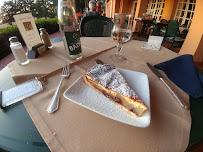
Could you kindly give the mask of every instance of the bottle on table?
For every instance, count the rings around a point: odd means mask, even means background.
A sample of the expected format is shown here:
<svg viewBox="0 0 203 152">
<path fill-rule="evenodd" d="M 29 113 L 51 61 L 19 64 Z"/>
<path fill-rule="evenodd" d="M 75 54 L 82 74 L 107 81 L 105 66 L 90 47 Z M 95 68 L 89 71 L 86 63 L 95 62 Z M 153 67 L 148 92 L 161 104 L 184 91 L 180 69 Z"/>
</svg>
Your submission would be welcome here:
<svg viewBox="0 0 203 152">
<path fill-rule="evenodd" d="M 29 63 L 29 61 L 25 53 L 25 51 L 21 43 L 19 42 L 17 37 L 15 36 L 9 38 L 10 43 L 10 47 L 16 61 L 19 65 L 25 65 Z"/>
<path fill-rule="evenodd" d="M 60 30 L 63 40 L 65 48 L 65 49 L 69 55 L 69 58 L 73 60 L 78 60 L 82 58 L 82 52 L 80 38 L 80 31 L 79 26 L 76 15 L 73 1 L 71 0 L 58 0 L 58 18 Z"/>
<path fill-rule="evenodd" d="M 50 40 L 49 35 L 46 30 L 45 28 L 41 28 L 39 29 L 40 33 L 40 36 L 42 41 L 45 45 L 46 47 L 51 48 L 52 48 L 52 44 Z"/>
</svg>

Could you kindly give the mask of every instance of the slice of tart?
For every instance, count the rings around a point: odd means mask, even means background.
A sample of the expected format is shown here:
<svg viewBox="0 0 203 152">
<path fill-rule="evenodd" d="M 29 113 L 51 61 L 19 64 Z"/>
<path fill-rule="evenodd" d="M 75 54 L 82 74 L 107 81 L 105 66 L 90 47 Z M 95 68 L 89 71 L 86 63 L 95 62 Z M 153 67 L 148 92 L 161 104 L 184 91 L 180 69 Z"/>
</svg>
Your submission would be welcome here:
<svg viewBox="0 0 203 152">
<path fill-rule="evenodd" d="M 116 66 L 106 64 L 100 65 L 102 64 L 97 64 L 85 73 L 83 76 L 85 83 L 94 89 L 108 98 L 121 108 L 123 110 L 129 114 L 135 116 L 142 116 L 144 112 L 147 108 L 143 101 L 141 101 L 133 89 L 129 86 L 124 78 L 120 73 L 115 67 Z"/>
</svg>

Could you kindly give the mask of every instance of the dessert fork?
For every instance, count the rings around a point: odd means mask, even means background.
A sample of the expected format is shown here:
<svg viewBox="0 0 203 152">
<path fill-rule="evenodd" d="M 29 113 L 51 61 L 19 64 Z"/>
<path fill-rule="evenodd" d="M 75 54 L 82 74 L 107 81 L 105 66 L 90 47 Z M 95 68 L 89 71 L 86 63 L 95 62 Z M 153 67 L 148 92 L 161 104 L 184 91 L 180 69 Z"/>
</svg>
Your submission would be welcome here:
<svg viewBox="0 0 203 152">
<path fill-rule="evenodd" d="M 62 77 L 60 81 L 56 91 L 55 92 L 54 96 L 53 96 L 51 101 L 47 109 L 48 114 L 49 113 L 52 113 L 56 111 L 58 109 L 59 101 L 60 90 L 63 79 L 69 77 L 70 73 L 70 67 L 69 63 L 67 64 L 65 64 L 62 71 L 62 75 L 61 75 Z"/>
</svg>

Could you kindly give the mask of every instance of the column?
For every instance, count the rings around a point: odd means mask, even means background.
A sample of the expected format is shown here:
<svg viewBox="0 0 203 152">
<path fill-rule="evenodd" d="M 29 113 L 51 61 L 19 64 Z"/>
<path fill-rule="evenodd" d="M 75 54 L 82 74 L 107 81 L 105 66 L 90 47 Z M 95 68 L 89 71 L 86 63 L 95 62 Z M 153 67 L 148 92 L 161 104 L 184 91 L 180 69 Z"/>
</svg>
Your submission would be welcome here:
<svg viewBox="0 0 203 152">
<path fill-rule="evenodd" d="M 119 13 L 119 10 L 120 0 L 107 0 L 106 3 L 105 9 L 106 17 L 113 18 L 114 18 L 114 13 Z"/>
<path fill-rule="evenodd" d="M 146 13 L 147 6 L 148 2 L 148 0 L 137 0 L 137 6 L 135 14 L 135 20 L 137 17 L 141 17 L 143 13 Z M 132 31 L 135 32 L 136 28 L 136 23 L 138 23 L 134 20 Z"/>
<path fill-rule="evenodd" d="M 190 28 L 184 43 L 179 53 L 181 55 L 186 54 L 190 54 L 194 56 L 194 61 L 197 63 L 202 63 L 203 61 L 203 20 L 202 16 L 203 12 L 203 0 L 196 0 L 196 4 L 193 19 Z"/>
<path fill-rule="evenodd" d="M 162 15 L 161 19 L 163 19 L 170 20 L 172 15 L 172 12 L 175 12 L 172 10 L 175 10 L 177 5 L 177 2 L 179 0 L 165 0 L 165 3 Z M 174 1 L 176 1 L 176 4 L 175 2 L 176 5 L 174 5 Z"/>
<path fill-rule="evenodd" d="M 120 3 L 119 13 L 131 13 L 132 4 L 133 0 L 121 0 Z"/>
</svg>

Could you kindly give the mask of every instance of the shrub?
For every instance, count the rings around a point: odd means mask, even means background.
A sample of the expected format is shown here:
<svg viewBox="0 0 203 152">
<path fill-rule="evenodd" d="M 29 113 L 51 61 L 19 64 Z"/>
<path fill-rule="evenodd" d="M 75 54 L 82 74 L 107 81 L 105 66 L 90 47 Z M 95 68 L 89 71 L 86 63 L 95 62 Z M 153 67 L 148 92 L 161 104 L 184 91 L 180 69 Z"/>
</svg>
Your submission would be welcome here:
<svg viewBox="0 0 203 152">
<path fill-rule="evenodd" d="M 21 45 L 25 45 L 25 43 L 19 31 L 17 26 L 15 25 L 11 26 L 10 26 L 3 29 L 0 29 L 0 59 L 1 59 L 10 54 L 11 52 L 9 45 L 10 45 L 9 38 L 13 36 L 17 36 L 19 41 L 23 44 Z M 35 20 L 36 25 L 39 31 L 39 28 L 45 28 L 49 34 L 51 34 L 55 32 L 59 31 L 59 27 L 57 17 L 53 18 L 43 19 L 39 19 Z"/>
<path fill-rule="evenodd" d="M 55 18 L 41 19 L 37 19 L 35 22 L 38 29 L 43 28 L 45 28 L 48 33 L 51 34 L 59 30 L 58 20 L 56 16 Z"/>
<path fill-rule="evenodd" d="M 16 25 L 12 26 L 10 26 L 5 28 L 1 30 L 0 31 L 0 49 L 1 47 L 0 52 L 0 59 L 4 58 L 6 56 L 11 53 L 10 47 L 9 46 L 10 44 L 8 39 L 13 36 L 17 36 L 20 42 L 24 45 L 25 45 L 25 44 Z"/>
</svg>

